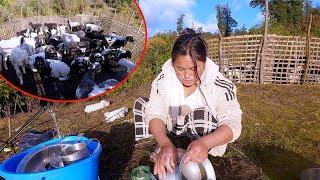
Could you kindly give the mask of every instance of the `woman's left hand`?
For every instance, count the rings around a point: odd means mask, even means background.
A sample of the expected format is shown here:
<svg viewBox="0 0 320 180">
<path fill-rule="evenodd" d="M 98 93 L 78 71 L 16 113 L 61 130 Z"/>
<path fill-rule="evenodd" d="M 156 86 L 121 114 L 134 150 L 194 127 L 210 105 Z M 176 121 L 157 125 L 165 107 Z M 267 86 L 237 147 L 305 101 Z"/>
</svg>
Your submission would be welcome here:
<svg viewBox="0 0 320 180">
<path fill-rule="evenodd" d="M 190 160 L 194 162 L 201 163 L 208 157 L 208 147 L 200 140 L 202 139 L 197 139 L 190 143 L 187 149 L 187 152 L 185 156 L 183 164 L 184 163 L 186 163 L 190 161 Z"/>
</svg>

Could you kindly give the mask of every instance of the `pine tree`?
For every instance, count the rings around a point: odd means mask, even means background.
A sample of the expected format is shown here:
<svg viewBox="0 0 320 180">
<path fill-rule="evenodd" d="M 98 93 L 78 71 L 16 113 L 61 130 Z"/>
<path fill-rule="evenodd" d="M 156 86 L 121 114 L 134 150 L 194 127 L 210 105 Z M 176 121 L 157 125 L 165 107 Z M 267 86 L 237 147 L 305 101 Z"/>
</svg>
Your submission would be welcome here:
<svg viewBox="0 0 320 180">
<path fill-rule="evenodd" d="M 232 17 L 231 12 L 228 6 L 229 5 L 222 5 L 218 4 L 216 7 L 217 12 L 216 16 L 218 21 L 218 27 L 221 32 L 223 36 L 230 36 L 233 31 L 233 28 L 237 26 L 237 21 Z"/>
<path fill-rule="evenodd" d="M 177 29 L 176 29 L 178 34 L 183 30 L 184 22 L 184 16 L 186 15 L 182 14 L 181 14 L 177 21 Z"/>
</svg>

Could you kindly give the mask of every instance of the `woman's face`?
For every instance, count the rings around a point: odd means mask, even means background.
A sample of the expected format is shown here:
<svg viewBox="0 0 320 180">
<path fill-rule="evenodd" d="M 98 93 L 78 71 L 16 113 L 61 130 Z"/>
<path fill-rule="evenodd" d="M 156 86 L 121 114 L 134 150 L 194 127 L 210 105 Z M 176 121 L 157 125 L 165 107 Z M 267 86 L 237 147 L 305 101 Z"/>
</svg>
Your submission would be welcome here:
<svg viewBox="0 0 320 180">
<path fill-rule="evenodd" d="M 189 55 L 178 55 L 173 65 L 174 67 L 175 72 L 177 76 L 180 81 L 185 87 L 189 87 L 199 82 L 199 78 L 197 76 L 196 70 L 192 59 L 191 59 Z M 197 69 L 199 77 L 201 77 L 205 67 L 205 62 L 199 61 L 197 61 Z"/>
</svg>

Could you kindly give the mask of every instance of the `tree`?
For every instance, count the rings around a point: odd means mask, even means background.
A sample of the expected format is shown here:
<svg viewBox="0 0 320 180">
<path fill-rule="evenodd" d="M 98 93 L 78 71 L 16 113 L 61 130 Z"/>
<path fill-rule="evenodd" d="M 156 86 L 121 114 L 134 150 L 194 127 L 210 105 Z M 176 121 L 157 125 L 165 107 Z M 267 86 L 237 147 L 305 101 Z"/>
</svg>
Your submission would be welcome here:
<svg viewBox="0 0 320 180">
<path fill-rule="evenodd" d="M 182 14 L 181 14 L 177 21 L 177 31 L 178 35 L 183 29 L 184 23 L 184 16 L 186 15 Z"/>
<path fill-rule="evenodd" d="M 295 34 L 297 34 L 301 33 L 302 29 L 300 28 L 302 24 L 303 16 L 304 1 L 302 0 L 270 0 L 269 3 L 269 10 L 271 22 L 271 24 L 278 24 L 285 27 L 288 30 Z M 253 0 L 250 2 L 250 6 L 254 8 L 256 7 L 260 7 L 264 13 L 265 9 L 265 0 Z"/>
<path fill-rule="evenodd" d="M 222 35 L 225 36 L 230 36 L 233 31 L 233 28 L 237 26 L 237 21 L 232 17 L 231 12 L 228 6 L 229 5 L 222 5 L 218 4 L 216 7 L 217 12 L 216 16 L 218 21 L 218 27 L 221 32 Z"/>
<path fill-rule="evenodd" d="M 237 35 L 243 35 L 248 34 L 248 30 L 244 24 L 241 28 L 238 28 L 234 30 L 234 34 Z"/>
</svg>

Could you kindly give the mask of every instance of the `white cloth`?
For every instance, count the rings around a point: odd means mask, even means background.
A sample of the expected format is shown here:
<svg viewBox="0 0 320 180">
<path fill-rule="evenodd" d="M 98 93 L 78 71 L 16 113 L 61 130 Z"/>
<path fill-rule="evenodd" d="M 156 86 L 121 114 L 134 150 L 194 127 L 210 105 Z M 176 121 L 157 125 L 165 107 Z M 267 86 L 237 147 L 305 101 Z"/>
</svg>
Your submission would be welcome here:
<svg viewBox="0 0 320 180">
<path fill-rule="evenodd" d="M 242 112 L 239 104 L 236 98 L 236 88 L 231 81 L 223 76 L 218 70 L 219 68 L 211 59 L 207 58 L 205 65 L 205 69 L 201 77 L 201 85 L 197 88 L 202 91 L 211 112 L 218 122 L 218 126 L 227 125 L 232 130 L 233 136 L 232 142 L 236 140 L 240 136 L 242 127 L 241 122 L 241 118 Z M 150 120 L 156 118 L 161 119 L 166 125 L 168 131 L 172 131 L 174 125 L 176 120 L 172 112 L 174 111 L 177 116 L 177 109 L 181 104 L 181 99 L 184 95 L 183 85 L 182 84 L 177 77 L 174 70 L 171 58 L 162 66 L 162 71 L 153 82 L 149 101 L 146 107 L 146 120 L 148 124 Z M 212 148 L 209 153 L 215 156 L 222 156 L 226 149 L 227 144 Z"/>
</svg>

